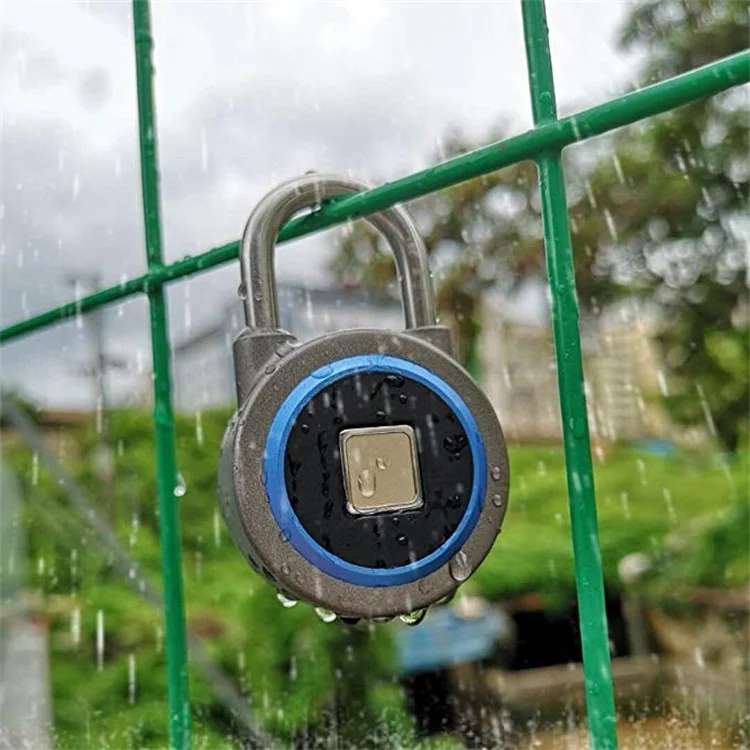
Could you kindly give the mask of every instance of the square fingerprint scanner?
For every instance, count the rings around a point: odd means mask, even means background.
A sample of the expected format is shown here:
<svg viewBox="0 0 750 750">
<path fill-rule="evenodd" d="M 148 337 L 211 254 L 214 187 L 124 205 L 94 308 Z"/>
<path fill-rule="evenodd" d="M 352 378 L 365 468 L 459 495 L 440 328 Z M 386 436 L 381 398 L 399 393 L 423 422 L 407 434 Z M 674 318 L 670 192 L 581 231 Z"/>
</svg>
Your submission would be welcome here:
<svg viewBox="0 0 750 750">
<path fill-rule="evenodd" d="M 340 433 L 339 442 L 348 512 L 357 515 L 415 509 L 423 505 L 416 438 L 413 428 L 407 425 L 397 425 L 346 429 Z"/>
</svg>

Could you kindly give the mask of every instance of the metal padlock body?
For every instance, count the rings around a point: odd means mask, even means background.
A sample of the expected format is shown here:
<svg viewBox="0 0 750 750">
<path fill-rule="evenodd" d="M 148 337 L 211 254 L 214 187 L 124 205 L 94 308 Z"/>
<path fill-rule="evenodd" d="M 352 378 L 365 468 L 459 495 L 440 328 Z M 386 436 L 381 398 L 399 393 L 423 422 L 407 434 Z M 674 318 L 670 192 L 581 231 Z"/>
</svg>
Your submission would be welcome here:
<svg viewBox="0 0 750 750">
<path fill-rule="evenodd" d="M 508 465 L 504 438 L 493 408 L 469 375 L 453 358 L 448 328 L 436 325 L 415 325 L 402 332 L 359 329 L 334 333 L 300 344 L 287 333 L 256 321 L 236 339 L 234 350 L 240 408 L 227 429 L 222 448 L 219 478 L 221 508 L 233 540 L 252 565 L 289 599 L 305 600 L 345 618 L 384 618 L 416 612 L 452 594 L 484 559 L 500 529 L 507 503 Z M 415 432 L 421 478 L 421 505 L 415 509 L 357 515 L 348 512 L 339 438 L 344 430 L 407 425 Z M 305 177 L 339 192 L 355 192 L 366 187 L 345 177 Z M 411 314 L 411 322 L 431 322 L 418 311 Z"/>
</svg>

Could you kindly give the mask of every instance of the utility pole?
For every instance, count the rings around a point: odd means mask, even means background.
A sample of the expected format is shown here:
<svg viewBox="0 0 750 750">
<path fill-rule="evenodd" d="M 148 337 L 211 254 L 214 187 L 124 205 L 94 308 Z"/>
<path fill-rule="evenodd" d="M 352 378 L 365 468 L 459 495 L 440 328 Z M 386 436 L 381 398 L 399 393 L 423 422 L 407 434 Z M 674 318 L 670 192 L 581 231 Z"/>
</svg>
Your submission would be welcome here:
<svg viewBox="0 0 750 750">
<path fill-rule="evenodd" d="M 101 485 L 108 516 L 112 522 L 115 516 L 113 485 L 114 477 L 114 454 L 109 438 L 107 414 L 110 403 L 107 386 L 107 371 L 111 369 L 126 369 L 127 365 L 124 361 L 106 354 L 104 339 L 104 315 L 103 308 L 98 308 L 87 315 L 86 323 L 90 336 L 92 348 L 92 359 L 80 368 L 80 372 L 85 376 L 92 379 L 95 410 L 95 424 L 97 439 L 92 458 L 95 473 Z M 87 293 L 92 293 L 101 289 L 101 275 L 97 272 L 87 274 L 68 274 L 65 281 L 74 288 L 77 297 Z"/>
</svg>

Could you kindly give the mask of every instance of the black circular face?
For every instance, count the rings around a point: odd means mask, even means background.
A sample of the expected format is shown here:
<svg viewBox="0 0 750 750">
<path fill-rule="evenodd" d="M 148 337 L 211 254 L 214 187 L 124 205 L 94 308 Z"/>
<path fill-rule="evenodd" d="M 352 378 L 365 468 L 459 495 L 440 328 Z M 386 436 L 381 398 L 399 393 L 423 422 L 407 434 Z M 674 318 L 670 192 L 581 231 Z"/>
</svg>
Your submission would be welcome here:
<svg viewBox="0 0 750 750">
<path fill-rule="evenodd" d="M 443 399 L 427 387 L 407 377 L 379 372 L 362 372 L 338 380 L 321 391 L 305 405 L 290 431 L 285 454 L 285 481 L 290 502 L 301 524 L 315 541 L 332 554 L 350 563 L 371 568 L 390 568 L 403 566 L 427 556 L 441 546 L 456 530 L 467 509 L 473 482 L 473 464 L 470 445 L 460 420 Z M 411 510 L 384 511 L 369 515 L 358 515 L 348 511 L 339 443 L 340 433 L 346 429 L 407 424 L 414 430 L 421 481 L 422 506 Z"/>
</svg>

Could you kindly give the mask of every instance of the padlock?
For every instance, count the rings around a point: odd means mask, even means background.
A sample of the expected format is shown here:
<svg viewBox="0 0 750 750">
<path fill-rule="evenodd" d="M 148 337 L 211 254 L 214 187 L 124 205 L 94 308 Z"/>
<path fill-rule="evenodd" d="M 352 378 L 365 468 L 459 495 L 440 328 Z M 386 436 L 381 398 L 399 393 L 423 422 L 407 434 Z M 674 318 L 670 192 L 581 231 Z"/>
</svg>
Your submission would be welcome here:
<svg viewBox="0 0 750 750">
<path fill-rule="evenodd" d="M 279 328 L 273 259 L 277 234 L 288 219 L 329 199 L 366 190 L 367 185 L 344 176 L 310 173 L 277 186 L 260 201 L 247 222 L 241 244 L 241 288 L 247 325 L 233 345 L 239 408 L 227 428 L 222 447 L 219 475 L 220 504 L 232 538 L 250 564 L 276 587 L 283 604 L 304 600 L 315 606 L 323 618 L 387 620 L 396 616 L 415 624 L 430 604 L 448 599 L 479 565 L 494 543 L 506 511 L 509 476 L 506 444 L 495 411 L 480 388 L 454 358 L 449 328 L 436 323 L 434 298 L 425 246 L 408 212 L 398 205 L 365 218 L 386 239 L 395 253 L 406 324 L 405 331 L 362 329 L 337 331 L 303 343 Z"/>
</svg>

